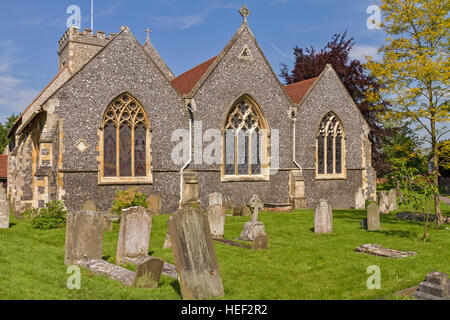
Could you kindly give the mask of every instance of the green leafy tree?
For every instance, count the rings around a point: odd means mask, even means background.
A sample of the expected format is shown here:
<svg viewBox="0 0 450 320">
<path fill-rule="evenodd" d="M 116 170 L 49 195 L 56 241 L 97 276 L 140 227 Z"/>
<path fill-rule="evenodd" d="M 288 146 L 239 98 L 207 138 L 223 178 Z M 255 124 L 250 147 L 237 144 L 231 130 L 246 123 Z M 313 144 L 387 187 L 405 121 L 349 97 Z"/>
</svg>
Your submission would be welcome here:
<svg viewBox="0 0 450 320">
<path fill-rule="evenodd" d="M 434 164 L 433 168 L 434 186 L 438 186 L 438 162 L 439 156 L 438 141 L 446 133 L 438 130 L 438 123 L 448 123 L 450 119 L 448 97 L 450 93 L 449 84 L 450 68 L 449 49 L 450 21 L 448 14 L 450 7 L 450 2 L 446 0 L 382 0 L 382 8 L 384 15 L 384 23 L 383 28 L 388 37 L 379 52 L 383 55 L 381 63 L 370 59 L 367 65 L 371 71 L 382 83 L 380 91 L 368 90 L 367 95 L 369 101 L 388 101 L 389 111 L 381 113 L 385 121 L 396 124 L 409 122 L 425 132 L 431 147 L 431 157 Z M 439 195 L 435 195 L 434 202 L 438 226 L 443 226 L 443 217 L 440 210 Z M 380 103 L 380 108 L 384 109 L 385 105 Z"/>
<path fill-rule="evenodd" d="M 8 133 L 10 129 L 16 120 L 17 120 L 18 116 L 12 115 L 5 121 L 5 123 L 4 124 L 0 124 L 0 154 L 3 154 L 6 148 L 10 142 L 10 140 L 7 136 Z"/>
</svg>

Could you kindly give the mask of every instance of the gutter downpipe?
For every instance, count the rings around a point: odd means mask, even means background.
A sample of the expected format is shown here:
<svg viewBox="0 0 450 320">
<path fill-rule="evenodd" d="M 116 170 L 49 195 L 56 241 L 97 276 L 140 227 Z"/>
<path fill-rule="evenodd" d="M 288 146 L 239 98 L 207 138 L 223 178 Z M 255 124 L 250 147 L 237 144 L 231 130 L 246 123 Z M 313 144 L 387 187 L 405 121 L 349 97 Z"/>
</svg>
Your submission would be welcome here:
<svg viewBox="0 0 450 320">
<path fill-rule="evenodd" d="M 302 176 L 303 174 L 303 170 L 296 160 L 296 125 L 297 119 L 295 115 L 293 114 L 292 122 L 293 124 L 292 134 L 293 134 L 292 144 L 293 156 L 293 162 L 300 170 Z"/>
<path fill-rule="evenodd" d="M 189 126 L 189 158 L 188 162 L 184 165 L 180 171 L 180 200 L 179 207 L 181 208 L 182 203 L 183 191 L 183 185 L 184 179 L 183 175 L 184 171 L 189 165 L 192 161 L 192 124 L 194 120 L 193 113 L 194 111 L 190 103 L 187 106 L 189 113 L 190 117 Z"/>
</svg>

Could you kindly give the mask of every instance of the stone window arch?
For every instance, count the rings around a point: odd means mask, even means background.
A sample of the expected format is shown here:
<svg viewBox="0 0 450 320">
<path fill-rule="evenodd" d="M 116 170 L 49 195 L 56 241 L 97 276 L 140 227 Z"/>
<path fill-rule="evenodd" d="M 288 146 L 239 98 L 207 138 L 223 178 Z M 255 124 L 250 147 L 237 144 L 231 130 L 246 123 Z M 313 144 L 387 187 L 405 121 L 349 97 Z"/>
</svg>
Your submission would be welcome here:
<svg viewBox="0 0 450 320">
<path fill-rule="evenodd" d="M 346 154 L 345 141 L 345 133 L 341 122 L 334 112 L 329 112 L 322 120 L 320 124 L 319 131 L 316 138 L 316 178 L 332 178 L 330 179 L 339 178 L 346 178 L 345 158 Z"/>
<path fill-rule="evenodd" d="M 103 117 L 100 138 L 100 156 L 101 160 L 100 177 L 100 183 L 152 183 L 150 149 L 151 135 L 150 124 L 145 111 L 141 104 L 130 93 L 124 93 L 113 100 L 107 108 Z"/>
<path fill-rule="evenodd" d="M 245 180 L 268 180 L 269 176 L 269 166 L 267 161 L 268 155 L 268 126 L 259 106 L 249 95 L 244 95 L 234 102 L 227 115 L 223 130 L 224 143 L 223 151 L 222 180 L 228 181 Z"/>
</svg>

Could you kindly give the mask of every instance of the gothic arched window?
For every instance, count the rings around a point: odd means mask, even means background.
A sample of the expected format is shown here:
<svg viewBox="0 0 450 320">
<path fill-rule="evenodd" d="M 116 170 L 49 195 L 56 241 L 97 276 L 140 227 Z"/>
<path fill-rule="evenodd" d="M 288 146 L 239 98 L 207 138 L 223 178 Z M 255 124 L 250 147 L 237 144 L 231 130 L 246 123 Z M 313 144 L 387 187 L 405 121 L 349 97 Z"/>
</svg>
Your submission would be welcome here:
<svg viewBox="0 0 450 320">
<path fill-rule="evenodd" d="M 227 116 L 224 131 L 224 159 L 223 174 L 225 179 L 244 178 L 266 179 L 268 175 L 268 165 L 264 165 L 265 154 L 267 151 L 267 125 L 263 116 L 257 104 L 249 96 L 243 96 L 235 102 Z"/>
<path fill-rule="evenodd" d="M 149 122 L 147 117 L 145 111 L 138 101 L 129 94 L 125 93 L 116 98 L 108 107 L 103 118 L 102 129 L 102 169 L 101 174 L 104 182 L 112 181 L 117 182 L 150 182 L 151 178 L 150 163 L 150 137 Z"/>
<path fill-rule="evenodd" d="M 345 178 L 345 144 L 343 127 L 340 121 L 334 113 L 330 112 L 322 119 L 317 139 L 317 148 L 316 175 L 320 177 L 341 178 Z"/>
</svg>

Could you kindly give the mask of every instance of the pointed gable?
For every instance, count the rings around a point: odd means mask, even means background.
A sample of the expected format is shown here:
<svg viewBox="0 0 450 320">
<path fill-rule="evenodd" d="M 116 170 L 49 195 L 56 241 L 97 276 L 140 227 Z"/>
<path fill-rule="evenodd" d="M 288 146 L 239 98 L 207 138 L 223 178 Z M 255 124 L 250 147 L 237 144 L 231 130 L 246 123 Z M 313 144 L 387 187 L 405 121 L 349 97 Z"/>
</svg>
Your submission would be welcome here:
<svg viewBox="0 0 450 320">
<path fill-rule="evenodd" d="M 217 57 L 214 57 L 203 63 L 184 73 L 172 80 L 172 83 L 181 95 L 185 95 L 189 94 L 194 87 L 199 81 L 208 69 L 213 64 Z"/>
</svg>

